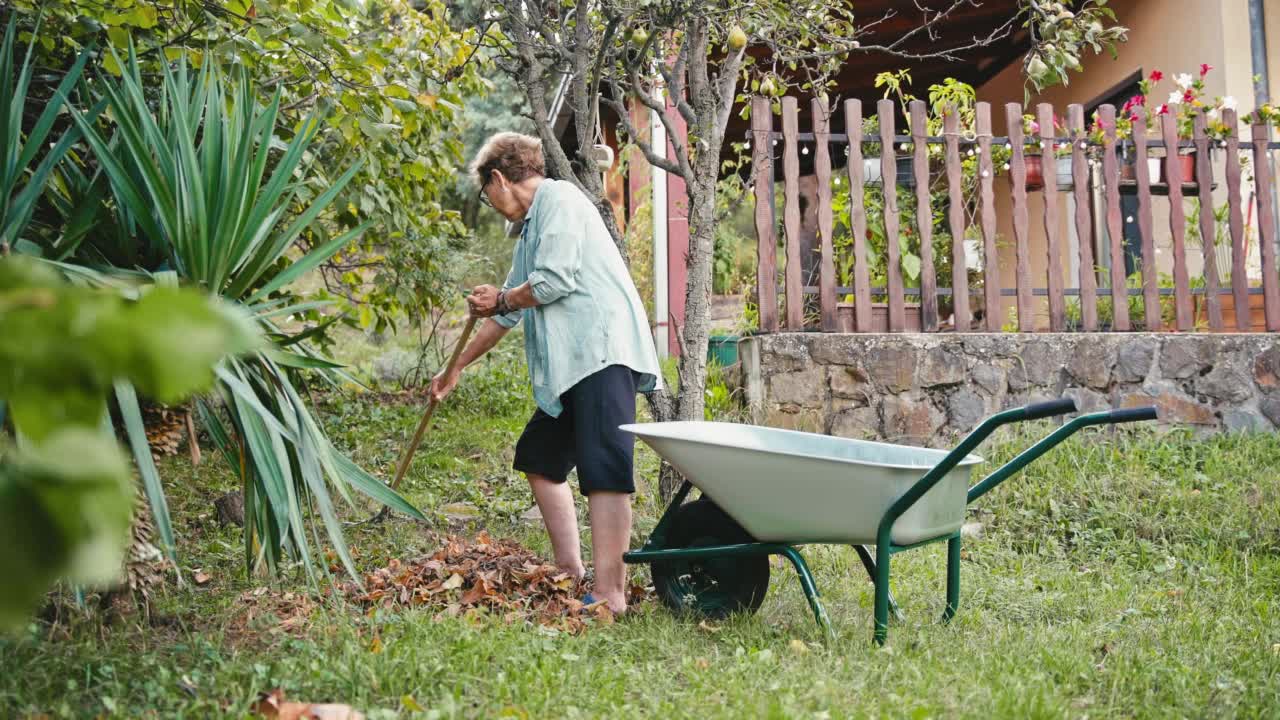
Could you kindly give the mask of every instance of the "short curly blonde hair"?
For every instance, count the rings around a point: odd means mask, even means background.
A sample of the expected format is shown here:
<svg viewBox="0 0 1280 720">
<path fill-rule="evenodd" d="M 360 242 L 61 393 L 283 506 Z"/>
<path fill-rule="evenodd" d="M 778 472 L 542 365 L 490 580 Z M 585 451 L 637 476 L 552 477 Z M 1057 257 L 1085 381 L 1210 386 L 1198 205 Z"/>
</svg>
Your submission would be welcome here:
<svg viewBox="0 0 1280 720">
<path fill-rule="evenodd" d="M 483 187 L 496 169 L 509 181 L 515 183 L 532 176 L 545 176 L 545 162 L 541 142 L 538 138 L 515 132 L 501 132 L 490 137 L 478 152 L 471 165 L 470 169 L 477 184 Z"/>
</svg>

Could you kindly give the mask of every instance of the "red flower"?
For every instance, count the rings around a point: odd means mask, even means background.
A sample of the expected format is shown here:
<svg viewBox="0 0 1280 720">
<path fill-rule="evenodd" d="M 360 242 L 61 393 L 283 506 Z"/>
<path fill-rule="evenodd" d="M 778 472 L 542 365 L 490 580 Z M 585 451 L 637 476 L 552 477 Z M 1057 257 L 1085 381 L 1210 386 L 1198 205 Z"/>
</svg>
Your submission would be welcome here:
<svg viewBox="0 0 1280 720">
<path fill-rule="evenodd" d="M 1167 103 L 1160 106 L 1157 112 L 1157 115 L 1164 115 L 1168 114 L 1169 110 Z"/>
<path fill-rule="evenodd" d="M 1137 112 L 1133 112 L 1130 116 L 1130 120 L 1132 123 L 1136 123 L 1140 121 L 1140 117 Z"/>
<path fill-rule="evenodd" d="M 1162 80 L 1164 76 L 1162 72 L 1158 70 L 1153 70 L 1150 75 L 1150 81 L 1154 83 Z"/>
<path fill-rule="evenodd" d="M 1202 64 L 1200 67 L 1200 74 L 1203 78 L 1206 74 L 1214 68 L 1208 64 Z"/>
<path fill-rule="evenodd" d="M 1194 93 L 1190 90 L 1184 91 L 1183 101 L 1187 103 L 1191 103 L 1195 98 Z"/>
</svg>

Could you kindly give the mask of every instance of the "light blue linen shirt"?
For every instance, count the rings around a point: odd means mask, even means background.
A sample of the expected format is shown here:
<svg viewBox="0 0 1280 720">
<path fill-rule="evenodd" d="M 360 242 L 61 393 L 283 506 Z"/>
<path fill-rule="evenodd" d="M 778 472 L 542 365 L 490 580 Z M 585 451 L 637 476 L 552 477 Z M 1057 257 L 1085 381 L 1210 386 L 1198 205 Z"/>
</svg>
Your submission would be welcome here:
<svg viewBox="0 0 1280 720">
<path fill-rule="evenodd" d="M 509 290 L 527 282 L 540 305 L 493 318 L 508 329 L 524 319 L 525 349 L 535 403 L 548 415 L 556 417 L 563 411 L 559 396 L 588 376 L 611 365 L 623 365 L 641 374 L 636 390 L 647 393 L 661 387 L 661 372 L 644 308 L 626 266 L 598 212 L 587 196 L 570 182 L 546 179 L 538 186 L 513 253 L 512 267 L 502 288 Z"/>
</svg>

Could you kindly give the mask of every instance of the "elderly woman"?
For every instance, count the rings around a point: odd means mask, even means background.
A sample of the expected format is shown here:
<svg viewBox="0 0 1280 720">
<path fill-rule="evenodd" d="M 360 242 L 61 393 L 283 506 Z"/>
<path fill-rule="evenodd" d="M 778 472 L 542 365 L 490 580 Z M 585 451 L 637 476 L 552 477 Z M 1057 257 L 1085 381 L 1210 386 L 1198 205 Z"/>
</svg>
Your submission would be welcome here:
<svg viewBox="0 0 1280 720">
<path fill-rule="evenodd" d="M 492 348 L 519 322 L 524 320 L 525 350 L 536 409 L 515 446 L 514 469 L 525 474 L 549 535 L 557 566 L 578 579 L 584 575 L 574 503 L 566 478 L 576 466 L 580 490 L 588 499 L 595 576 L 594 593 L 583 598 L 587 602 L 605 601 L 616 614 L 626 610 L 624 553 L 630 541 L 634 438 L 618 428 L 635 420 L 636 393 L 654 391 L 660 384 L 660 370 L 644 309 L 629 273 L 596 208 L 573 183 L 545 178 L 542 148 L 538 139 L 509 131 L 491 137 L 471 164 L 483 201 L 511 222 L 524 222 L 514 250 L 512 265 L 503 288 L 479 285 L 468 299 L 472 315 L 489 318 L 463 351 L 457 367 L 464 368 Z M 434 377 L 430 392 L 439 401 L 457 385 L 460 371 Z"/>
</svg>

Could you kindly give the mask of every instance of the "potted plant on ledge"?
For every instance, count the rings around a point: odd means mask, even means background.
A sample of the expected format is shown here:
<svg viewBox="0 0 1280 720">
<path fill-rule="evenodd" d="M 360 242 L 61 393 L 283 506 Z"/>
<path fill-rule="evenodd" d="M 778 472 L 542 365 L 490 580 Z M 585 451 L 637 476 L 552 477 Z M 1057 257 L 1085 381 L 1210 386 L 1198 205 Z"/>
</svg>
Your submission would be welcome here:
<svg viewBox="0 0 1280 720">
<path fill-rule="evenodd" d="M 1130 98 L 1121 109 L 1117 117 L 1117 136 L 1121 139 L 1131 139 L 1133 124 L 1141 121 L 1142 115 L 1146 115 L 1148 139 L 1152 141 L 1162 140 L 1163 135 L 1162 118 L 1166 115 L 1173 115 L 1179 143 L 1192 140 L 1196 118 L 1204 114 L 1208 121 L 1208 136 L 1216 140 L 1226 136 L 1228 129 L 1221 120 L 1221 111 L 1228 109 L 1235 110 L 1238 104 L 1235 98 L 1230 96 L 1216 98 L 1211 104 L 1204 100 L 1205 78 L 1213 68 L 1207 64 L 1202 64 L 1196 77 L 1188 73 L 1182 73 L 1173 78 L 1176 88 L 1169 93 L 1166 102 L 1151 108 L 1147 105 L 1157 86 L 1165 77 L 1161 71 L 1154 70 L 1139 83 L 1140 93 Z M 1167 183 L 1166 160 L 1170 151 L 1177 153 L 1179 174 L 1183 184 L 1195 183 L 1195 152 L 1193 148 L 1165 148 L 1164 157 L 1147 157 L 1151 184 Z M 1125 180 L 1136 180 L 1135 164 L 1137 160 L 1126 145 L 1121 177 Z"/>
</svg>

